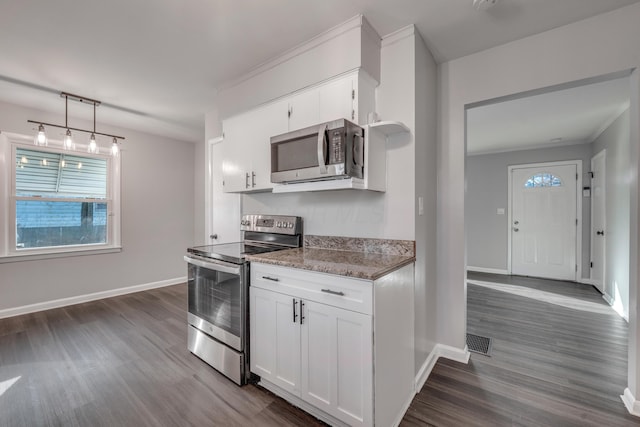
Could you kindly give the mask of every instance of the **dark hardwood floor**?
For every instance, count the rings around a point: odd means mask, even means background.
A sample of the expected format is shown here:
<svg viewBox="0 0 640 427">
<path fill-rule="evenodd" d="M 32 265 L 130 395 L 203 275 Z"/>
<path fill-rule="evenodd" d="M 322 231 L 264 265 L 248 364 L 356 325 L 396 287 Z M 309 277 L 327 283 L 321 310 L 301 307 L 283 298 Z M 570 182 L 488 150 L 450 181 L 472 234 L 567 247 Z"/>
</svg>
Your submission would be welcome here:
<svg viewBox="0 0 640 427">
<path fill-rule="evenodd" d="M 251 385 L 240 388 L 187 351 L 186 335 L 186 284 L 0 320 L 0 426 L 250 426 L 307 426 L 322 425 L 317 420 L 263 389 Z M 7 385 L 15 380 L 7 390 Z"/>
<path fill-rule="evenodd" d="M 169 287 L 78 305 L 0 320 L 0 426 L 313 426 L 323 424 L 261 388 L 250 385 L 240 388 L 186 350 L 186 285 Z M 494 338 L 491 358 L 473 354 L 469 365 L 443 360 L 438 362 L 424 388 L 416 397 L 402 422 L 402 426 L 621 426 L 640 425 L 639 420 L 628 415 L 619 398 L 626 384 L 626 323 L 609 309 L 595 290 L 584 285 L 513 277 L 512 283 L 522 289 L 534 289 L 566 298 L 569 308 L 545 294 L 548 302 L 478 285 L 468 286 L 468 312 L 469 332 Z M 504 276 L 473 275 L 470 279 L 507 283 Z"/>
<path fill-rule="evenodd" d="M 639 426 L 640 419 L 630 416 L 619 397 L 626 386 L 627 360 L 627 325 L 603 300 L 600 294 L 593 287 L 581 284 L 528 278 L 469 273 L 469 280 L 503 283 L 508 286 L 468 284 L 468 332 L 493 338 L 491 357 L 473 354 L 468 365 L 442 359 L 438 361 L 423 389 L 414 399 L 401 425 L 472 426 Z"/>
</svg>

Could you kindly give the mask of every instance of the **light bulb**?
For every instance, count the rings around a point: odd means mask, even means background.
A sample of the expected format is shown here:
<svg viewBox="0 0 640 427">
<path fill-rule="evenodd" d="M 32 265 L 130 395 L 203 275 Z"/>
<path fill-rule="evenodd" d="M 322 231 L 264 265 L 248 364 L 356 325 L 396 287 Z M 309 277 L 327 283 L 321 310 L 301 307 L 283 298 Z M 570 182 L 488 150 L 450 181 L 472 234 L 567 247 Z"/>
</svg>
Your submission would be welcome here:
<svg viewBox="0 0 640 427">
<path fill-rule="evenodd" d="M 117 157 L 119 154 L 119 149 L 118 145 L 117 140 L 116 138 L 113 138 L 113 142 L 111 148 L 111 154 L 113 157 Z"/>
<path fill-rule="evenodd" d="M 42 159 L 42 166 L 47 166 L 48 162 L 47 164 L 47 159 Z"/>
<path fill-rule="evenodd" d="M 99 153 L 99 149 L 96 142 L 95 134 L 92 133 L 90 139 L 87 152 L 88 151 L 90 153 L 95 154 Z"/>
<path fill-rule="evenodd" d="M 66 134 L 63 140 L 63 149 L 68 150 L 75 150 L 75 144 L 72 137 L 70 129 L 67 129 Z"/>
<path fill-rule="evenodd" d="M 66 162 L 64 159 L 60 161 L 62 162 L 60 163 L 62 168 L 66 167 Z"/>
<path fill-rule="evenodd" d="M 44 125 L 40 124 L 38 129 L 38 133 L 36 135 L 34 139 L 34 144 L 38 146 L 47 146 L 48 144 L 48 139 L 46 135 Z"/>
</svg>

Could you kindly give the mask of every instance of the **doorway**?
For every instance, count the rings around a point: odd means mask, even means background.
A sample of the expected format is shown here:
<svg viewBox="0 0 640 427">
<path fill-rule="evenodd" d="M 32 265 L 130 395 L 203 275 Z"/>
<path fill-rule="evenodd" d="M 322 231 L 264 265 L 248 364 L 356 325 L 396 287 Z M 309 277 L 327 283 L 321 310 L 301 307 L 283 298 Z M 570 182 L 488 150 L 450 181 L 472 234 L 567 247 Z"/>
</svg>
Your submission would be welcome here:
<svg viewBox="0 0 640 427">
<path fill-rule="evenodd" d="M 582 169 L 581 161 L 518 165 L 509 167 L 509 206 L 509 249 L 508 270 L 515 275 L 576 281 L 579 268 L 577 257 L 581 243 L 577 231 L 582 222 L 581 213 L 581 198 L 577 197 Z"/>
</svg>

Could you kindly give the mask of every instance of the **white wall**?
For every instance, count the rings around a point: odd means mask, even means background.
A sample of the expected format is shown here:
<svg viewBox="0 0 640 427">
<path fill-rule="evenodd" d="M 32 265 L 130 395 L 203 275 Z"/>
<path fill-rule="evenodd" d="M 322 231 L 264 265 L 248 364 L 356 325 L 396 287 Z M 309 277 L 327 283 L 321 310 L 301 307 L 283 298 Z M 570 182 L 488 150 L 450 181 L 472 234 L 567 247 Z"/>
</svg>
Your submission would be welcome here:
<svg viewBox="0 0 640 427">
<path fill-rule="evenodd" d="M 629 173 L 630 137 L 630 115 L 628 109 L 610 125 L 593 143 L 593 151 L 594 155 L 606 148 L 606 162 L 605 191 L 606 203 L 605 214 L 606 218 L 605 233 L 606 238 L 605 257 L 605 277 L 604 290 L 608 300 L 615 307 L 619 308 L 623 317 L 628 318 L 629 302 L 629 271 L 630 187 Z"/>
<path fill-rule="evenodd" d="M 65 298 L 155 282 L 184 278 L 186 274 L 186 265 L 182 259 L 186 248 L 193 245 L 194 225 L 194 196 L 193 181 L 194 147 L 192 143 L 173 140 L 98 123 L 98 129 L 127 137 L 122 146 L 121 202 L 122 206 L 122 253 L 79 256 L 33 261 L 0 263 L 0 310 Z M 54 123 L 63 123 L 65 117 L 6 103 L 0 103 L 0 127 L 1 131 L 33 135 L 33 125 L 26 123 L 27 118 Z M 69 118 L 74 126 L 90 128 L 91 124 Z M 49 138 L 56 131 L 49 129 Z"/>
<path fill-rule="evenodd" d="M 467 242 L 467 266 L 503 270 L 507 270 L 508 238 L 508 166 L 521 164 L 549 162 L 567 160 L 582 160 L 583 171 L 583 185 L 588 187 L 587 173 L 590 169 L 590 162 L 592 150 L 591 143 L 559 147 L 467 156 L 467 188 L 465 204 L 465 211 Z M 578 254 L 582 260 L 581 278 L 590 278 L 590 198 L 582 197 L 582 254 Z M 497 208 L 505 209 L 505 215 L 497 215 Z M 582 189 L 578 189 L 578 196 L 581 197 Z"/>
<path fill-rule="evenodd" d="M 439 329 L 438 341 L 460 348 L 464 348 L 466 292 L 465 275 L 464 188 L 465 142 L 465 106 L 482 101 L 635 68 L 640 67 L 640 53 L 637 42 L 640 38 L 640 3 L 630 6 L 442 64 L 440 94 L 440 124 L 438 188 L 439 203 L 438 218 L 439 227 L 438 244 L 439 251 L 438 274 Z M 638 73 L 631 74 L 631 186 L 632 190 L 630 251 L 631 255 L 630 290 L 629 395 L 638 397 L 640 378 L 640 342 L 637 336 L 637 322 L 636 285 L 639 272 L 637 239 L 639 235 L 638 221 L 638 134 L 639 113 L 637 108 L 638 86 Z"/>
</svg>

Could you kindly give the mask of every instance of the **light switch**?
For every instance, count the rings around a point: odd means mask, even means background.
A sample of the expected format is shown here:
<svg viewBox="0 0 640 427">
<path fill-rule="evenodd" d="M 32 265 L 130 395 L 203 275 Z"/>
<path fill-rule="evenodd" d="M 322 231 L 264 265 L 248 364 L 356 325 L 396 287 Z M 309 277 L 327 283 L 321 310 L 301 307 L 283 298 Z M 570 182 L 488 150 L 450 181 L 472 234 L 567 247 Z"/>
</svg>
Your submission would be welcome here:
<svg viewBox="0 0 640 427">
<path fill-rule="evenodd" d="M 505 209 L 503 208 L 497 208 L 497 215 L 504 215 L 505 213 Z"/>
</svg>

